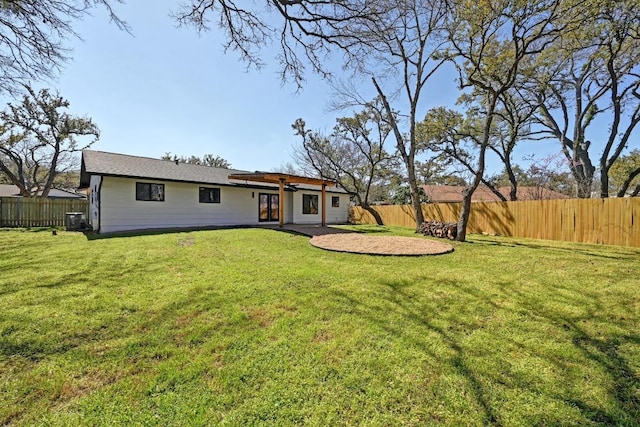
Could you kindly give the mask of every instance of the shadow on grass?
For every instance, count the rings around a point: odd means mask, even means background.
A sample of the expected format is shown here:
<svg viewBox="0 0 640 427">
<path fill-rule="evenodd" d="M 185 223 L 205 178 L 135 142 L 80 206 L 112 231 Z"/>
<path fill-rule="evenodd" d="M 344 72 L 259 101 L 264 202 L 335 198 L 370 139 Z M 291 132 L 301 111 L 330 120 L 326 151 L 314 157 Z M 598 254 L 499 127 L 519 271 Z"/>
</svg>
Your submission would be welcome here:
<svg viewBox="0 0 640 427">
<path fill-rule="evenodd" d="M 607 309 L 599 300 L 597 295 L 582 290 L 578 291 L 556 284 L 558 295 L 551 298 L 561 305 L 579 298 L 577 305 L 588 308 L 587 313 L 579 317 L 564 315 L 558 310 L 554 310 L 543 304 L 535 304 L 529 295 L 510 286 L 501 286 L 503 292 L 518 301 L 520 306 L 538 318 L 545 319 L 546 323 L 556 328 L 562 328 L 568 336 L 574 348 L 578 349 L 584 357 L 594 363 L 607 374 L 613 386 L 609 391 L 610 396 L 616 403 L 620 414 L 612 414 L 594 406 L 584 399 L 578 399 L 574 397 L 564 397 L 565 401 L 579 408 L 591 421 L 608 425 L 635 425 L 640 418 L 640 377 L 637 373 L 637 366 L 633 367 L 620 353 L 620 347 L 629 344 L 636 346 L 640 344 L 640 337 L 637 328 L 630 328 L 622 322 L 612 320 Z M 598 325 L 610 325 L 616 332 L 604 334 L 597 330 L 590 332 L 585 327 L 590 321 Z M 573 299 L 565 294 L 572 291 Z M 560 400 L 563 396 L 554 396 Z"/>
<path fill-rule="evenodd" d="M 637 332 L 622 321 L 611 320 L 597 294 L 555 284 L 560 292 L 554 294 L 550 283 L 545 290 L 553 303 L 566 304 L 569 299 L 581 297 L 577 302 L 590 308 L 587 315 L 571 316 L 549 309 L 543 298 L 533 300 L 527 290 L 508 282 L 496 282 L 489 293 L 472 283 L 438 278 L 434 292 L 412 292 L 418 281 L 427 279 L 432 272 L 426 272 L 423 279 L 410 279 L 404 274 L 374 282 L 367 297 L 360 293 L 336 289 L 327 284 L 303 290 L 305 294 L 333 300 L 338 312 L 349 313 L 348 321 L 363 321 L 369 330 L 381 329 L 394 337 L 395 341 L 414 347 L 438 360 L 440 364 L 466 380 L 462 387 L 468 389 L 473 399 L 473 410 L 479 409 L 482 425 L 509 423 L 501 418 L 504 403 L 494 389 L 505 387 L 504 381 L 511 381 L 510 386 L 580 409 L 582 417 L 573 424 L 633 425 L 640 416 L 637 367 L 631 366 L 620 349 L 627 344 L 638 345 L 640 339 Z M 11 326 L 0 332 L 0 356 L 21 355 L 32 360 L 40 360 L 49 355 L 71 352 L 87 343 L 105 339 L 116 343 L 108 355 L 122 364 L 152 363 L 172 351 L 181 352 L 210 341 L 210 337 L 242 337 L 254 321 L 246 314 L 221 312 L 222 308 L 247 304 L 241 295 L 204 285 L 183 293 L 177 293 L 163 305 L 150 310 L 136 311 L 135 304 L 122 308 L 122 313 L 107 320 L 103 330 L 95 324 L 90 331 L 81 327 L 76 331 L 60 332 L 55 342 L 43 342 L 35 334 L 23 340 Z M 510 314 L 521 313 L 543 324 L 539 332 L 547 330 L 560 331 L 565 346 L 571 346 L 604 371 L 613 386 L 604 398 L 613 402 L 611 410 L 590 400 L 588 393 L 575 390 L 550 391 L 526 378 L 513 379 L 505 377 L 514 373 L 500 371 L 480 372 L 474 364 L 479 357 L 465 340 L 476 331 L 482 330 L 496 350 L 484 349 L 483 358 L 508 357 L 514 355 L 498 347 L 516 346 L 525 354 L 534 354 L 566 371 L 561 379 L 571 379 L 580 366 L 569 366 L 561 353 L 546 354 L 531 341 L 501 336 L 496 332 L 483 330 L 486 320 L 477 317 L 473 304 L 478 304 L 489 314 L 502 310 Z M 279 299 L 293 305 L 296 297 L 302 301 L 302 296 L 296 293 L 293 300 L 280 289 L 256 289 L 247 292 L 263 292 L 273 300 L 252 300 L 256 306 L 271 304 Z M 451 357 L 441 356 L 422 338 L 427 334 L 437 335 L 441 344 L 449 350 Z M 615 332 L 600 334 L 583 327 L 583 321 L 610 325 Z M 559 425 L 563 422 L 555 419 L 552 412 L 546 420 L 524 419 L 522 424 Z M 188 322 L 202 314 L 208 320 L 192 334 Z M 30 317 L 10 319 L 14 329 L 29 325 Z M 70 275 L 51 285 L 56 287 L 70 281 L 81 281 L 80 276 Z M 440 288 L 451 295 L 451 299 L 443 302 L 434 295 Z M 159 343 L 175 340 L 174 347 L 163 348 Z M 134 265 L 119 273 L 127 275 L 136 270 Z M 256 337 L 245 338 L 237 345 L 245 345 Z M 249 280 L 254 271 L 248 271 L 243 280 Z M 183 228 L 174 233 L 185 233 Z M 324 313 L 333 318 L 335 313 Z M 165 234 L 156 230 L 152 234 Z M 464 303 L 455 303 L 460 298 Z"/>
<path fill-rule="evenodd" d="M 475 402 L 483 412 L 482 424 L 489 424 L 500 425 L 494 409 L 487 400 L 488 392 L 484 388 L 473 371 L 464 360 L 465 350 L 459 345 L 456 337 L 445 329 L 435 324 L 433 317 L 429 317 L 426 313 L 433 313 L 432 306 L 426 309 L 417 307 L 415 299 L 404 290 L 416 284 L 406 280 L 385 280 L 378 283 L 392 291 L 385 295 L 386 300 L 396 307 L 396 312 L 406 321 L 398 323 L 386 321 L 389 313 L 385 311 L 384 315 L 380 316 L 379 311 L 374 305 L 370 307 L 361 301 L 356 299 L 344 292 L 336 291 L 335 296 L 343 301 L 345 305 L 356 311 L 356 315 L 366 319 L 395 337 L 403 337 L 411 342 L 423 352 L 433 357 L 437 357 L 429 346 L 423 341 L 412 339 L 405 329 L 416 326 L 438 335 L 448 347 L 456 355 L 448 361 L 449 367 L 468 380 Z"/>
<path fill-rule="evenodd" d="M 482 424 L 502 425 L 502 397 L 496 390 L 504 387 L 521 389 L 531 395 L 545 396 L 546 400 L 558 401 L 579 409 L 583 418 L 572 421 L 611 425 L 634 425 L 640 417 L 640 378 L 635 367 L 620 353 L 620 348 L 627 344 L 637 346 L 640 342 L 638 332 L 622 321 L 618 322 L 607 317 L 604 307 L 593 295 L 584 297 L 593 308 L 584 317 L 570 318 L 547 308 L 546 301 L 534 302 L 529 294 L 513 289 L 513 284 L 503 284 L 496 294 L 489 295 L 472 286 L 462 286 L 454 281 L 438 280 L 438 286 L 461 297 L 469 303 L 454 309 L 433 299 L 415 295 L 409 290 L 417 283 L 404 279 L 379 281 L 382 291 L 378 300 L 361 300 L 343 291 L 334 291 L 334 296 L 348 312 L 413 345 L 425 353 L 434 356 L 433 347 L 417 337 L 435 334 L 444 345 L 453 353 L 453 357 L 440 360 L 467 381 L 475 403 L 483 413 Z M 584 367 L 583 373 L 576 373 L 575 360 L 567 359 L 561 350 L 543 350 L 534 345 L 530 337 L 513 337 L 498 335 L 488 328 L 485 320 L 478 320 L 478 312 L 470 308 L 471 317 L 458 312 L 475 303 L 484 308 L 491 318 L 501 310 L 516 319 L 524 314 L 544 324 L 545 329 L 553 330 L 549 343 L 560 336 L 563 348 L 577 349 L 583 357 L 593 363 L 598 371 L 606 374 L 607 380 L 601 387 L 614 386 L 604 390 L 613 406 L 595 404 L 589 392 L 583 392 L 579 385 L 575 387 L 560 385 L 556 388 L 531 380 L 531 376 L 547 375 L 536 371 L 519 378 L 518 371 L 478 369 L 474 362 L 512 356 L 513 352 L 500 347 L 519 348 L 523 355 L 532 355 L 548 364 L 555 365 L 567 383 L 580 383 L 590 375 L 589 367 Z M 487 348 L 477 348 L 468 341 L 470 335 L 481 331 L 483 339 L 493 337 Z M 566 415 L 559 408 L 557 413 L 543 413 L 543 423 L 562 424 Z M 590 332 L 580 325 L 589 322 L 597 325 L 606 324 L 618 332 Z M 515 304 L 514 308 L 505 308 L 500 298 L 511 298 Z M 535 424 L 542 421 L 535 416 L 522 422 Z M 380 311 L 381 301 L 387 309 Z M 401 321 L 389 321 L 398 317 Z"/>
<path fill-rule="evenodd" d="M 614 337 L 606 339 L 592 337 L 588 334 L 574 322 L 567 322 L 573 337 L 573 344 L 582 351 L 586 357 L 603 368 L 613 380 L 614 386 L 610 392 L 611 396 L 618 404 L 620 409 L 627 417 L 626 422 L 604 411 L 589 404 L 583 400 L 569 399 L 568 401 L 587 413 L 593 421 L 610 425 L 629 425 L 640 420 L 640 378 L 625 359 L 620 356 L 619 349 L 621 345 L 628 343 L 640 344 L 640 337 L 634 334 L 622 337 Z"/>
<path fill-rule="evenodd" d="M 285 224 L 282 228 L 276 225 L 246 225 L 224 226 L 198 227 L 173 228 L 136 230 L 108 233 L 98 233 L 91 231 L 84 231 L 87 240 L 95 240 L 159 235 L 187 233 L 197 231 L 202 231 L 255 229 L 260 230 L 270 230 L 295 235 L 311 237 L 317 235 L 348 233 L 353 232 L 368 233 L 376 231 L 359 231 L 328 226 L 310 225 Z M 378 232 L 390 232 L 386 230 Z"/>
<path fill-rule="evenodd" d="M 83 231 L 83 233 L 88 240 L 96 240 L 133 237 L 146 236 L 189 233 L 196 231 L 219 230 L 244 229 L 255 228 L 248 226 L 217 226 L 215 227 L 201 227 L 177 228 L 147 229 L 108 233 L 97 233 L 93 231 Z"/>
<path fill-rule="evenodd" d="M 62 339 L 56 340 L 49 340 L 45 337 L 38 339 L 11 339 L 11 334 L 3 332 L 0 338 L 0 355 L 7 358 L 22 357 L 33 362 L 38 362 L 50 356 L 61 355 L 69 352 L 84 345 L 90 341 L 95 341 L 92 333 L 75 333 L 65 335 Z"/>
<path fill-rule="evenodd" d="M 37 233 L 57 231 L 62 231 L 66 228 L 59 226 L 47 227 L 0 227 L 0 232 L 24 232 Z"/>
<path fill-rule="evenodd" d="M 484 238 L 474 240 L 470 243 L 477 245 L 508 247 L 518 247 L 560 253 L 581 254 L 594 257 L 617 260 L 622 260 L 637 261 L 640 256 L 640 249 L 634 248 L 619 248 L 615 246 L 602 246 L 602 248 L 590 249 L 588 244 L 574 242 L 559 242 L 549 241 L 545 244 L 546 241 L 524 241 L 513 238 L 512 241 L 501 240 L 482 237 Z M 563 247 L 558 245 L 572 245 L 569 247 Z"/>
<path fill-rule="evenodd" d="M 349 225 L 342 229 L 351 232 L 363 234 L 393 234 L 392 230 L 388 227 L 383 225 Z"/>
</svg>

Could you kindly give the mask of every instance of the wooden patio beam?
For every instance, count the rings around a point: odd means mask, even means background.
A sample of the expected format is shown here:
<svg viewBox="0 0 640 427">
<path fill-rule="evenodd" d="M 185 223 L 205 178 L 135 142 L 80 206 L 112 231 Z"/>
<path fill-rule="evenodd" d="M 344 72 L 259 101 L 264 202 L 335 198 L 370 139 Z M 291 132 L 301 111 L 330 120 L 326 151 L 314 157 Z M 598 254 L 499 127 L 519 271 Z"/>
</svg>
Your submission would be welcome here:
<svg viewBox="0 0 640 427">
<path fill-rule="evenodd" d="M 230 179 L 270 183 L 278 183 L 283 179 L 285 185 L 296 184 L 323 185 L 327 185 L 331 186 L 336 184 L 334 181 L 317 178 L 305 177 L 287 174 L 260 172 L 254 173 L 247 173 L 231 174 L 227 177 Z"/>
</svg>

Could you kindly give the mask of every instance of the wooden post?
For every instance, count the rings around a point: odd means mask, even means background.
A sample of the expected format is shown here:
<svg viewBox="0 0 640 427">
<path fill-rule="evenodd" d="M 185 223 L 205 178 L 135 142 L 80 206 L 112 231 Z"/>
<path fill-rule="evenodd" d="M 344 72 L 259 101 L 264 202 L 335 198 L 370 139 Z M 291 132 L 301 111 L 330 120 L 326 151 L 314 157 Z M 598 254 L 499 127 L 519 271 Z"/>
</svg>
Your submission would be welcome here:
<svg viewBox="0 0 640 427">
<path fill-rule="evenodd" d="M 279 180 L 279 227 L 282 228 L 284 223 L 284 186 L 285 181 L 282 177 Z"/>
<path fill-rule="evenodd" d="M 322 220 L 322 224 L 321 224 L 323 227 L 326 226 L 326 185 L 323 181 L 322 186 L 322 197 L 321 195 L 322 203 L 321 201 L 322 209 L 322 214 L 321 216 Z"/>
</svg>

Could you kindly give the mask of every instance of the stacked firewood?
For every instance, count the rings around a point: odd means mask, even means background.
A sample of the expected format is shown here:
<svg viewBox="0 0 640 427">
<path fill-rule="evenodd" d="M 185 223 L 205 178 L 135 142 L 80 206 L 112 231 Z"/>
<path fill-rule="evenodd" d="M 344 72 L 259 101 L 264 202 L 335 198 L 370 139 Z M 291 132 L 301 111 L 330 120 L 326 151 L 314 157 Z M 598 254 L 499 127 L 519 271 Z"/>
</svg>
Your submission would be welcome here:
<svg viewBox="0 0 640 427">
<path fill-rule="evenodd" d="M 419 232 L 426 236 L 432 236 L 442 238 L 447 238 L 453 240 L 457 237 L 457 223 L 448 223 L 432 220 L 434 221 L 426 221 L 421 224 L 417 232 Z"/>
</svg>

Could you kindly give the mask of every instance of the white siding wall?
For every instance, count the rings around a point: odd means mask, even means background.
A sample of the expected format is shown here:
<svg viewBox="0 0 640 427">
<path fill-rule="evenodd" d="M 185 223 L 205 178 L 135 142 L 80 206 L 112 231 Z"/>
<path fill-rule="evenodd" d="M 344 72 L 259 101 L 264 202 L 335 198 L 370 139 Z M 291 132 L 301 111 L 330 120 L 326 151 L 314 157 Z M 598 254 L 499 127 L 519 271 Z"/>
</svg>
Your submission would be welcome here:
<svg viewBox="0 0 640 427">
<path fill-rule="evenodd" d="M 348 194 L 326 193 L 326 202 L 327 206 L 326 221 L 330 224 L 334 224 L 347 223 L 349 218 L 349 207 L 350 199 Z M 332 197 L 339 197 L 339 207 L 332 207 Z"/>
<path fill-rule="evenodd" d="M 284 197 L 285 201 L 284 210 L 285 208 L 284 222 L 288 224 L 293 223 L 293 211 L 294 213 L 293 200 L 294 192 L 285 192 Z"/>
<path fill-rule="evenodd" d="M 100 197 L 101 205 L 100 232 L 110 232 L 154 228 L 192 227 L 219 225 L 249 225 L 258 224 L 258 190 L 220 186 L 220 203 L 199 203 L 199 187 L 204 185 L 188 183 L 163 182 L 154 180 L 111 177 L 104 177 Z M 165 202 L 153 201 L 136 201 L 136 182 L 160 183 L 165 185 Z M 255 195 L 252 199 L 252 191 Z"/>
<path fill-rule="evenodd" d="M 102 177 L 102 185 L 100 186 L 100 177 L 91 176 L 91 190 L 95 197 L 95 203 L 92 198 L 92 221 L 94 216 L 93 207 L 96 202 L 96 215 L 99 215 L 100 232 L 106 233 L 110 232 L 156 228 L 167 228 L 266 224 L 258 222 L 258 196 L 260 192 L 278 194 L 278 191 L 267 191 L 256 189 L 169 182 L 155 180 L 112 177 Z M 302 215 L 302 194 L 317 194 L 321 206 L 321 191 L 301 191 L 285 193 L 285 223 L 312 224 L 321 223 L 321 211 L 316 215 Z M 326 193 L 327 212 L 326 219 L 328 223 L 343 223 L 348 221 L 349 196 L 344 194 Z M 153 201 L 136 201 L 136 182 L 165 184 L 165 202 Z M 220 188 L 220 203 L 199 203 L 199 190 L 201 186 Z M 336 208 L 331 207 L 331 196 L 340 196 L 340 206 Z M 97 220 L 92 223 L 95 230 L 98 225 Z"/>
<path fill-rule="evenodd" d="M 302 189 L 293 194 L 293 224 L 319 224 L 322 220 L 322 200 L 321 191 L 302 190 Z M 346 223 L 348 221 L 349 205 L 349 197 L 347 194 L 333 193 L 326 192 L 326 222 L 329 224 Z M 318 214 L 303 214 L 303 194 L 310 194 L 318 196 Z M 334 196 L 340 197 L 339 207 L 332 207 L 331 203 Z"/>
</svg>

